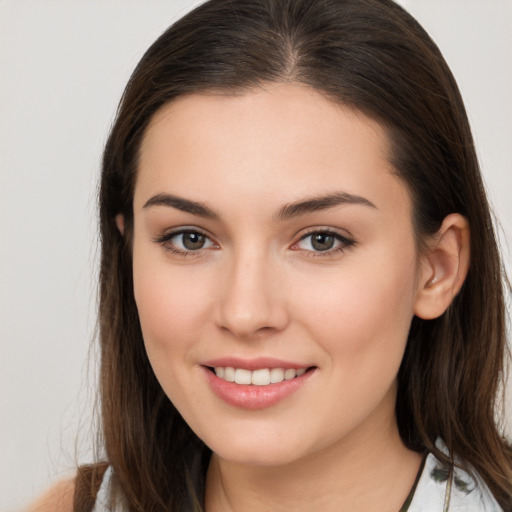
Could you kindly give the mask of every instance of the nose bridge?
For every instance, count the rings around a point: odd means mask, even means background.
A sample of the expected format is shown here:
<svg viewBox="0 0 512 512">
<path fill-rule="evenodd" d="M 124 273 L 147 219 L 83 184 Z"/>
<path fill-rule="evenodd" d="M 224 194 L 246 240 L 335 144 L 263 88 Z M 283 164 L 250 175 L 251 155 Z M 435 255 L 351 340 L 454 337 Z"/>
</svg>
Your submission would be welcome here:
<svg viewBox="0 0 512 512">
<path fill-rule="evenodd" d="M 283 295 L 279 289 L 279 269 L 268 250 L 262 247 L 246 246 L 232 252 L 224 277 L 223 291 L 220 303 L 220 326 L 241 337 L 248 337 L 266 330 L 280 330 L 286 325 L 287 317 Z"/>
</svg>

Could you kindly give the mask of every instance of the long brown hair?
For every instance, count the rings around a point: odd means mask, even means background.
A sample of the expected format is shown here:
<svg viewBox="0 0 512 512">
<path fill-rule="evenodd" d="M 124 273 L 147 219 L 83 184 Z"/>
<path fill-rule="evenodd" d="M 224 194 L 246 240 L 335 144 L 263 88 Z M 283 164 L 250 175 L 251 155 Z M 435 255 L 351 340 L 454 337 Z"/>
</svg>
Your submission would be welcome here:
<svg viewBox="0 0 512 512">
<path fill-rule="evenodd" d="M 168 29 L 146 52 L 127 85 L 104 154 L 100 196 L 101 242 L 102 246 L 99 313 L 101 354 L 100 386 L 104 444 L 109 463 L 114 469 L 116 489 L 121 490 L 128 510 L 150 512 L 200 509 L 209 451 L 184 422 L 158 384 L 146 355 L 133 294 L 131 261 L 132 205 L 139 147 L 148 123 L 159 108 L 181 95 L 205 91 L 236 93 L 266 82 L 292 81 L 310 86 L 335 101 L 355 108 L 384 125 L 392 145 L 392 163 L 413 197 L 415 230 L 420 248 L 427 236 L 436 232 L 447 215 L 457 211 L 468 219 L 471 229 L 471 266 L 463 288 L 444 315 L 430 322 L 414 317 L 400 372 L 396 413 L 401 438 L 410 449 L 433 452 L 440 460 L 451 462 L 434 445 L 439 436 L 467 469 L 475 468 L 505 510 L 512 510 L 512 456 L 496 424 L 497 402 L 506 351 L 504 278 L 492 222 L 465 110 L 455 81 L 437 46 L 411 16 L 390 0 L 212 0 L 201 5 Z M 124 237 L 116 229 L 115 216 L 121 212 L 125 220 Z M 77 502 L 75 511 L 84 510 Z"/>
</svg>

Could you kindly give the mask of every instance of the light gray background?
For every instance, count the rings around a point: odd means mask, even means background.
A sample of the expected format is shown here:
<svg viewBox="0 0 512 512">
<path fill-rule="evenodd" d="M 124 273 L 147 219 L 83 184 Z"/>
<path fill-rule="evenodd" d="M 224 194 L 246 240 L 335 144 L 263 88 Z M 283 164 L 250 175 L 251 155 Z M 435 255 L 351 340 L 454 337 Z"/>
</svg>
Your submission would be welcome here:
<svg viewBox="0 0 512 512">
<path fill-rule="evenodd" d="M 91 403 L 94 395 L 94 353 L 89 368 L 86 364 L 89 344 L 94 336 L 96 297 L 95 279 L 97 254 L 95 196 L 101 150 L 125 82 L 144 50 L 170 23 L 199 1 L 187 0 L 0 0 L 0 511 L 16 511 L 51 482 L 71 472 L 77 461 L 89 461 Z M 404 0 L 400 1 L 422 23 L 440 46 L 458 81 L 468 109 L 490 197 L 503 227 L 502 236 L 506 261 L 511 261 L 508 245 L 512 245 L 512 107 L 512 0 Z"/>
</svg>

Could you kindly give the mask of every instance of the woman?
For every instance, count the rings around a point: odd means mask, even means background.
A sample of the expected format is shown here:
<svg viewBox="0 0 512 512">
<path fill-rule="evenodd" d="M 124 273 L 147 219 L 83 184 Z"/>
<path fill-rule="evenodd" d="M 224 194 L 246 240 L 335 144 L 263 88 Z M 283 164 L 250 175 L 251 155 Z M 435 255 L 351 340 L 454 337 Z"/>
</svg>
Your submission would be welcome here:
<svg viewBox="0 0 512 512">
<path fill-rule="evenodd" d="M 101 394 L 105 463 L 80 469 L 74 484 L 56 492 L 64 510 L 284 510 L 512 510 L 512 456 L 495 423 L 495 406 L 506 350 L 503 278 L 493 228 L 465 111 L 453 77 L 434 43 L 409 15 L 389 0 L 238 0 L 213 0 L 202 5 L 166 31 L 143 56 L 126 89 L 104 155 L 100 202 L 102 244 L 100 338 L 102 351 Z"/>
</svg>

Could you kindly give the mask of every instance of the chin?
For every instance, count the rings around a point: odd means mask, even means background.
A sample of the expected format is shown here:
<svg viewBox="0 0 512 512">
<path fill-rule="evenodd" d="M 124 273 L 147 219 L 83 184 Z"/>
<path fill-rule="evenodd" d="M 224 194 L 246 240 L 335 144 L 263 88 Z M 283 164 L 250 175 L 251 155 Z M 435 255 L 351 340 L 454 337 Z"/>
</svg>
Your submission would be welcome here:
<svg viewBox="0 0 512 512">
<path fill-rule="evenodd" d="M 294 439 L 287 438 L 285 442 L 277 436 L 268 435 L 265 440 L 258 436 L 244 436 L 244 438 L 235 438 L 235 436 L 226 436 L 224 442 L 212 442 L 209 445 L 213 452 L 221 459 L 236 464 L 252 466 L 273 467 L 288 465 L 307 455 L 306 447 L 304 442 L 299 443 Z"/>
<path fill-rule="evenodd" d="M 262 450 L 253 448 L 252 450 L 248 449 L 244 452 L 235 453 L 231 450 L 218 452 L 214 453 L 221 459 L 237 465 L 255 466 L 266 467 L 278 467 L 290 464 L 297 460 L 297 453 L 290 453 L 282 451 L 278 453 L 272 450 Z"/>
</svg>

